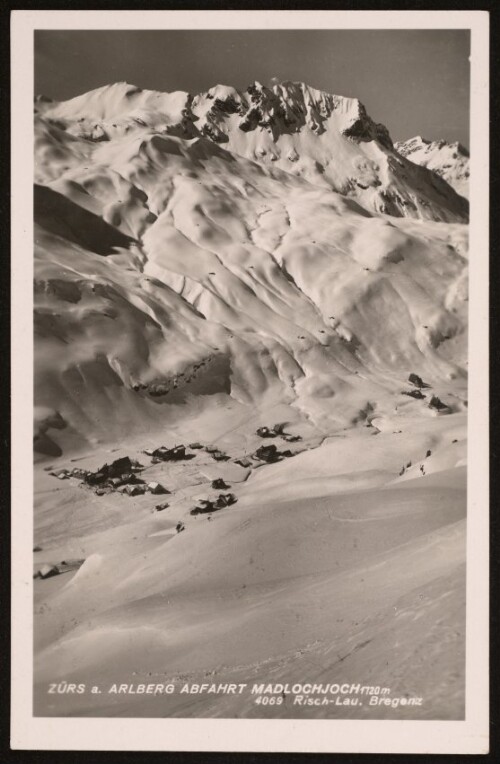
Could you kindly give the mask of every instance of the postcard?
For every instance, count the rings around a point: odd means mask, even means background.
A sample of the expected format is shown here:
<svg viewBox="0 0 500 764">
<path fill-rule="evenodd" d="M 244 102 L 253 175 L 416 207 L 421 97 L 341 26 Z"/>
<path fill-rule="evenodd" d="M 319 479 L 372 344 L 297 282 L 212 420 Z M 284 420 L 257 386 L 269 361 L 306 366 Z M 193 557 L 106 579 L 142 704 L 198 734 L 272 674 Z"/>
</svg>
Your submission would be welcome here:
<svg viewBox="0 0 500 764">
<path fill-rule="evenodd" d="M 12 16 L 13 574 L 12 748 L 72 750 L 486 753 L 488 746 L 488 18 L 487 12 L 154 11 L 14 11 Z"/>
</svg>

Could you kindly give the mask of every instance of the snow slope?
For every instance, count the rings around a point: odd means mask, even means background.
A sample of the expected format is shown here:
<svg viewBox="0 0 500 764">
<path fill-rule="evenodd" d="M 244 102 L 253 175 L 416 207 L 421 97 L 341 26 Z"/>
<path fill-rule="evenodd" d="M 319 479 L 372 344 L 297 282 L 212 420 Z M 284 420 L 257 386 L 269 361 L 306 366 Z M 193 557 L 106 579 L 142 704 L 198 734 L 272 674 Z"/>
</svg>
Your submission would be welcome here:
<svg viewBox="0 0 500 764">
<path fill-rule="evenodd" d="M 182 488 L 177 483 L 181 467 L 160 464 L 161 480 L 173 490 L 168 511 L 151 513 L 152 496 L 126 500 L 114 494 L 99 499 L 67 481 L 61 488 L 47 474 L 40 475 L 36 537 L 43 548 L 36 555 L 37 562 L 83 557 L 87 559 L 76 575 L 35 582 L 36 713 L 53 716 L 208 717 L 458 719 L 464 715 L 464 616 L 465 490 L 464 469 L 456 466 L 466 449 L 464 415 L 453 415 L 415 424 L 407 419 L 401 434 L 384 433 L 374 437 L 365 432 L 330 440 L 326 445 L 276 465 L 257 470 L 245 484 L 232 486 L 240 498 L 237 505 L 207 518 L 189 516 L 192 492 L 207 490 L 202 482 L 203 458 L 200 454 L 184 471 Z M 228 683 L 356 683 L 389 688 L 391 697 L 423 697 L 421 706 L 378 707 L 358 706 L 298 707 L 288 690 L 281 705 L 258 706 L 248 690 L 240 696 L 179 693 L 183 684 Z M 98 684 L 101 695 L 46 695 L 49 682 Z M 174 683 L 173 695 L 115 694 L 112 686 Z M 355 463 L 358 473 L 350 488 L 324 476 L 351 469 Z M 417 469 L 412 479 L 398 482 L 397 467 L 411 456 Z M 282 490 L 262 496 L 261 484 L 270 470 L 272 484 Z M 368 488 L 366 471 L 376 462 L 379 486 Z M 79 462 L 83 467 L 107 455 L 96 454 Z M 418 462 L 428 465 L 429 475 L 420 476 Z M 185 532 L 175 534 L 177 521 L 185 522 Z M 303 494 L 304 480 L 316 489 Z M 434 455 L 424 459 L 429 446 Z"/>
</svg>

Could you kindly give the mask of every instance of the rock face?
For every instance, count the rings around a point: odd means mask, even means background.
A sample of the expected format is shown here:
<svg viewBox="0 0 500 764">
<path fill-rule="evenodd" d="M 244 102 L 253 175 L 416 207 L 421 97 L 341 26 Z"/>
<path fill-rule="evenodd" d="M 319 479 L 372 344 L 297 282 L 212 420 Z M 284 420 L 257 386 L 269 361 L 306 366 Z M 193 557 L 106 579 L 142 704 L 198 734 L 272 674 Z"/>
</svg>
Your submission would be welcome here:
<svg viewBox="0 0 500 764">
<path fill-rule="evenodd" d="M 401 155 L 417 165 L 425 167 L 431 170 L 441 177 L 457 191 L 462 197 L 469 198 L 469 152 L 459 142 L 449 143 L 445 140 L 431 141 L 417 136 L 408 140 L 395 143 L 394 147 Z"/>
</svg>

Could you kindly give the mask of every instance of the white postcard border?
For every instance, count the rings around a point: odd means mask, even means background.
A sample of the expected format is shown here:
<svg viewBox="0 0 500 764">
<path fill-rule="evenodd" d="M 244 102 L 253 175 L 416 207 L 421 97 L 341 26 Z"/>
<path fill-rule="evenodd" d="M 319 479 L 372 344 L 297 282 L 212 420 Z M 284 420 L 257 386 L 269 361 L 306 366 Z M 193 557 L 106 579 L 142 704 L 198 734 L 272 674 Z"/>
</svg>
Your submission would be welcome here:
<svg viewBox="0 0 500 764">
<path fill-rule="evenodd" d="M 488 459 L 488 307 L 489 29 L 489 13 L 482 11 L 141 11 L 13 11 L 12 16 L 12 272 L 12 623 L 11 744 L 13 749 L 74 750 L 347 752 L 427 753 L 486 753 L 488 749 Z M 32 716 L 33 626 L 32 540 L 33 536 L 32 406 L 33 392 L 32 253 L 33 231 L 32 187 L 33 170 L 33 33 L 35 29 L 178 29 L 471 29 L 471 178 L 469 371 L 467 585 L 466 665 L 466 721 L 284 720 L 38 718 Z"/>
</svg>

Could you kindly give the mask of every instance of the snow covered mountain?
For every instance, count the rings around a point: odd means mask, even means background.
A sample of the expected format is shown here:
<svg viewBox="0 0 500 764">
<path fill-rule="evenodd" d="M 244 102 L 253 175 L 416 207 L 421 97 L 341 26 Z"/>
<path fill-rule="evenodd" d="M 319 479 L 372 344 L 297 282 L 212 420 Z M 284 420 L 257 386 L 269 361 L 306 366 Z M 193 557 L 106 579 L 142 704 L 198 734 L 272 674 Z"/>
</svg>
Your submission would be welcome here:
<svg viewBox="0 0 500 764">
<path fill-rule="evenodd" d="M 38 98 L 35 107 L 35 301 L 34 660 L 34 714 L 41 716 L 218 718 L 465 719 L 465 542 L 467 431 L 468 204 L 442 177 L 398 154 L 385 128 L 373 122 L 358 101 L 319 92 L 302 84 L 253 85 L 243 93 L 220 85 L 200 95 L 144 91 L 120 82 L 60 104 Z M 284 702 L 259 705 L 254 694 L 184 693 L 180 684 L 305 682 L 361 684 L 390 690 L 391 704 L 372 707 L 362 689 L 363 704 L 298 707 L 289 691 L 261 697 Z M 113 685 L 135 688 L 144 682 L 175 683 L 174 694 L 114 693 Z M 47 693 L 52 682 L 102 686 L 100 693 Z M 181 461 L 162 461 L 155 455 L 181 443 Z M 102 482 L 117 462 L 135 471 Z M 23 570 L 28 591 L 32 570 Z"/>
<path fill-rule="evenodd" d="M 391 215 L 450 221 L 465 221 L 467 214 L 467 204 L 436 176 L 403 159 L 394 148 L 388 130 L 382 125 L 374 123 L 359 100 L 325 93 L 301 83 L 285 82 L 268 87 L 256 82 L 242 93 L 231 87 L 218 85 L 194 97 L 184 92 L 162 93 L 140 89 L 124 82 L 107 86 L 59 104 L 38 104 L 47 120 L 54 121 L 70 135 L 93 141 L 116 141 L 132 134 L 155 132 L 180 137 L 187 140 L 202 136 L 239 155 L 266 165 L 270 163 L 296 176 L 357 199 L 368 209 Z"/>
<path fill-rule="evenodd" d="M 447 388 L 456 379 L 450 406 L 461 408 L 465 377 L 467 253 L 466 202 L 434 173 L 398 155 L 385 128 L 372 122 L 358 101 L 321 93 L 301 84 L 284 83 L 270 89 L 255 85 L 243 93 L 219 86 L 194 98 L 184 93 L 161 94 L 119 83 L 59 104 L 39 99 L 36 104 L 35 164 L 36 274 L 35 288 L 37 444 L 41 451 L 72 447 L 86 439 L 118 438 L 125 432 L 155 428 L 187 411 L 232 401 L 252 407 L 283 400 L 301 415 L 332 432 L 418 403 L 409 397 L 395 403 L 408 372 L 415 370 Z"/>
<path fill-rule="evenodd" d="M 446 180 L 461 196 L 468 198 L 469 192 L 469 152 L 459 142 L 449 143 L 445 140 L 435 141 L 426 140 L 419 136 L 394 144 L 394 148 L 403 156 L 418 165 L 428 168 Z"/>
</svg>

